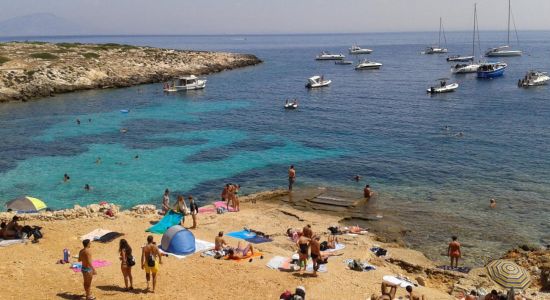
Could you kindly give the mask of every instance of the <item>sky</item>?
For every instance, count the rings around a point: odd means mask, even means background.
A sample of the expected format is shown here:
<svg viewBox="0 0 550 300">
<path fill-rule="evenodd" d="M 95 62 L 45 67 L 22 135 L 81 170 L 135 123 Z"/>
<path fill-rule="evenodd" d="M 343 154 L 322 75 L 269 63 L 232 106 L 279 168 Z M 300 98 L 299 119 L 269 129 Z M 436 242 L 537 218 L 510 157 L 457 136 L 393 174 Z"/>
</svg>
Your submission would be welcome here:
<svg viewBox="0 0 550 300">
<path fill-rule="evenodd" d="M 446 31 L 471 29 L 474 2 L 478 2 L 478 13 L 480 30 L 506 30 L 508 0 L 295 0 L 123 0 L 0 0 L 0 21 L 19 16 L 37 13 L 51 13 L 76 23 L 98 34 L 244 34 L 377 32 L 438 31 L 440 15 L 442 17 Z M 512 0 L 512 6 L 518 30 L 550 30 L 550 0 Z"/>
</svg>

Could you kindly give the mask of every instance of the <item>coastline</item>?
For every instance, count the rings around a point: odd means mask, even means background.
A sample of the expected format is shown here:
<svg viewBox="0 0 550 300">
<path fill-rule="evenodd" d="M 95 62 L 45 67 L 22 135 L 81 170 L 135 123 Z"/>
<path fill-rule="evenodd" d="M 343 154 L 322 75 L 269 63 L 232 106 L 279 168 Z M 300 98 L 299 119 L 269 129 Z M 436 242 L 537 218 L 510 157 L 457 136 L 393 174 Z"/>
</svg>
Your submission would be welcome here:
<svg viewBox="0 0 550 300">
<path fill-rule="evenodd" d="M 31 99 L 82 90 L 127 87 L 141 84 L 162 82 L 177 76 L 190 74 L 202 75 L 255 65 L 263 61 L 251 54 L 238 54 L 222 52 L 178 50 L 116 44 L 47 43 L 43 42 L 8 42 L 0 44 L 0 102 L 17 101 L 26 101 Z"/>
<path fill-rule="evenodd" d="M 283 234 L 289 227 L 301 228 L 307 224 L 311 224 L 315 232 L 322 232 L 322 241 L 326 238 L 327 226 L 342 223 L 342 218 L 334 214 L 299 209 L 289 203 L 289 197 L 286 191 L 274 190 L 241 197 L 242 211 L 238 213 L 212 214 L 199 214 L 199 228 L 192 231 L 198 239 L 212 241 L 219 229 L 227 232 L 249 227 L 265 232 L 273 236 L 274 242 L 256 245 L 264 255 L 264 259 L 238 263 L 193 255 L 182 260 L 168 257 L 162 266 L 158 290 L 154 295 L 148 294 L 147 298 L 159 299 L 184 293 L 191 299 L 216 299 L 237 295 L 251 299 L 275 299 L 286 289 L 292 290 L 299 285 L 305 286 L 310 299 L 364 299 L 378 291 L 384 275 L 404 274 L 420 286 L 416 289 L 431 299 L 453 299 L 458 293 L 481 287 L 487 290 L 497 287 L 484 275 L 484 268 L 473 269 L 468 275 L 437 269 L 435 264 L 419 252 L 393 243 L 380 242 L 381 238 L 371 234 L 355 236 L 339 236 L 346 248 L 341 251 L 343 255 L 329 258 L 328 273 L 322 273 L 316 278 L 296 273 L 281 272 L 267 268 L 265 264 L 275 255 L 290 256 L 294 250 L 294 244 Z M 0 274 L 7 274 L 4 284 L 13 288 L 0 290 L 0 298 L 9 299 L 24 295 L 29 298 L 58 297 L 77 298 L 81 293 L 81 276 L 69 270 L 67 265 L 54 264 L 61 256 L 63 248 L 68 248 L 74 255 L 80 247 L 79 236 L 97 228 L 105 228 L 123 233 L 136 252 L 149 234 L 143 231 L 160 218 L 151 205 L 137 206 L 130 210 L 119 211 L 115 205 L 111 207 L 115 213 L 114 217 L 106 217 L 100 205 L 91 205 L 85 208 L 78 207 L 58 212 L 23 215 L 23 223 L 43 226 L 44 238 L 37 244 L 21 244 L 0 248 L 7 262 L 0 267 Z M 113 265 L 98 270 L 99 275 L 94 279 L 93 290 L 98 297 L 135 298 L 136 294 L 145 295 L 141 290 L 145 286 L 142 269 L 134 268 L 136 293 L 125 293 L 118 263 L 117 240 L 108 244 L 93 243 L 94 258 L 109 260 Z M 360 272 L 347 270 L 343 259 L 357 258 L 377 266 L 376 271 Z M 378 258 L 368 250 L 372 245 L 379 245 L 390 252 L 386 259 Z M 219 284 L 219 278 L 233 278 L 235 282 L 246 284 L 225 284 L 223 289 L 212 289 Z M 42 280 L 40 287 L 30 290 L 19 282 Z M 9 218 L 13 213 L 1 213 L 0 218 Z M 234 245 L 239 241 L 228 237 L 229 244 Z M 291 201 L 300 200 L 301 196 L 296 193 Z M 538 256 L 550 259 L 548 251 Z M 397 296 L 404 296 L 404 289 L 399 289 Z M 533 277 L 534 286 L 529 290 L 533 291 L 538 287 Z M 156 235 L 155 239 L 160 243 L 160 236 Z M 51 274 L 45 277 L 40 274 Z"/>
</svg>

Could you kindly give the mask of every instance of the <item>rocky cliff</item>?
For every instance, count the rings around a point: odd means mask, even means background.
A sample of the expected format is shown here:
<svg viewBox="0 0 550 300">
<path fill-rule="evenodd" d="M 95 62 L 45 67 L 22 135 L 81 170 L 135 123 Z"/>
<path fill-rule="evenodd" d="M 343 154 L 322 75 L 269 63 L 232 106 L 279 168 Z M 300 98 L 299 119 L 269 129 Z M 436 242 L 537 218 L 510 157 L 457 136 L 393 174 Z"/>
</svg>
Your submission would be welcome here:
<svg viewBox="0 0 550 300">
<path fill-rule="evenodd" d="M 8 43 L 0 43 L 0 102 L 5 102 L 13 100 L 26 100 L 39 97 L 51 96 L 55 94 L 87 89 L 121 87 L 126 87 L 139 84 L 159 82 L 167 80 L 175 76 L 189 74 L 201 75 L 258 64 L 262 61 L 253 55 L 217 52 L 187 51 L 115 44 L 95 44 L 61 43 L 56 44 L 39 42 L 12 42 Z"/>
</svg>

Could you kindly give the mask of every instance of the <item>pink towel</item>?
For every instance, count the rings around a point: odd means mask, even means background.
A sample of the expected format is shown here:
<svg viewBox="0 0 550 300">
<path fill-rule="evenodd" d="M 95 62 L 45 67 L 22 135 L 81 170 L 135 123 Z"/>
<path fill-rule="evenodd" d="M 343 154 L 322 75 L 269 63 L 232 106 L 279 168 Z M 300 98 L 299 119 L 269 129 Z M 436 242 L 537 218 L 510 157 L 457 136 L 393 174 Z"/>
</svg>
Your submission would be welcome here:
<svg viewBox="0 0 550 300">
<path fill-rule="evenodd" d="M 217 209 L 219 207 L 223 207 L 227 209 L 227 202 L 219 201 L 218 201 L 214 203 L 214 205 L 216 208 Z M 231 212 L 235 212 L 235 209 L 233 207 L 229 207 L 228 211 Z"/>
<path fill-rule="evenodd" d="M 103 260 L 95 260 L 92 262 L 92 266 L 95 268 L 99 268 L 109 266 L 113 263 Z M 82 264 L 80 263 L 73 263 L 70 268 L 75 272 L 81 272 Z"/>
</svg>

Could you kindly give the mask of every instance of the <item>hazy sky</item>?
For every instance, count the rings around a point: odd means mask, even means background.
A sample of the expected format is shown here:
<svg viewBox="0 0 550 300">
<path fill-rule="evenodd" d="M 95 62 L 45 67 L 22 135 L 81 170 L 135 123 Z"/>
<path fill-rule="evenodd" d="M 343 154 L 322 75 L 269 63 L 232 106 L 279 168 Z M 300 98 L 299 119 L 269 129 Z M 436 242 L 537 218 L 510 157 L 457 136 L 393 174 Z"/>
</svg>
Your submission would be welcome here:
<svg viewBox="0 0 550 300">
<path fill-rule="evenodd" d="M 507 0 L 323 0 L 127 0 L 0 0 L 0 20 L 35 13 L 51 13 L 78 23 L 89 28 L 94 28 L 95 33 L 112 34 L 223 34 L 343 32 L 433 31 L 438 29 L 439 16 L 442 16 L 447 30 L 470 30 L 472 24 L 473 4 L 477 2 L 481 30 L 502 30 L 506 28 L 507 12 Z M 513 0 L 512 5 L 518 30 L 550 30 L 550 0 Z"/>
</svg>

